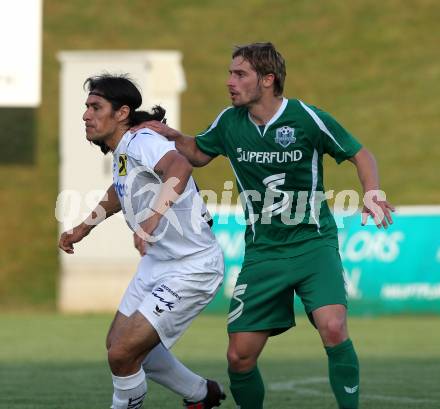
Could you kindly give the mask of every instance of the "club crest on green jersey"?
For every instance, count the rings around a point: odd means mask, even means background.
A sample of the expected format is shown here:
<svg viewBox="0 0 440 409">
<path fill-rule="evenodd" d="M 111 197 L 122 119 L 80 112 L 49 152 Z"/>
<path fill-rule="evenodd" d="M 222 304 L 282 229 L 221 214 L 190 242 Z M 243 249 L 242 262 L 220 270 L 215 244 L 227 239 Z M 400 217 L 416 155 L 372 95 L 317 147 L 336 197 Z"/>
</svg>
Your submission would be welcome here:
<svg viewBox="0 0 440 409">
<path fill-rule="evenodd" d="M 277 128 L 276 131 L 275 142 L 279 144 L 284 148 L 285 148 L 296 141 L 296 137 L 294 135 L 294 128 L 292 128 L 288 126 L 284 126 L 280 128 Z"/>
</svg>

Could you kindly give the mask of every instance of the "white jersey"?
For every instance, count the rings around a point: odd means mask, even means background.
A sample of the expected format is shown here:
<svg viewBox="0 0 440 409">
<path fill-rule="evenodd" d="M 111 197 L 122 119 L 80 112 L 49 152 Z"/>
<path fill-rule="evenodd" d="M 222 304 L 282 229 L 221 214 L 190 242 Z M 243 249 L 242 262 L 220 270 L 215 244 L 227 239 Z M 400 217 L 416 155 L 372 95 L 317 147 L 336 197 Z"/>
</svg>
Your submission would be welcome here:
<svg viewBox="0 0 440 409">
<path fill-rule="evenodd" d="M 113 182 L 128 226 L 135 232 L 141 223 L 150 215 L 162 183 L 161 179 L 154 171 L 155 166 L 165 154 L 176 149 L 175 144 L 154 131 L 144 128 L 133 134 L 129 131 L 124 134 L 113 154 Z M 153 257 L 162 260 L 178 259 L 204 250 L 216 244 L 215 237 L 204 217 L 207 213 L 207 209 L 200 196 L 194 181 L 191 176 L 182 195 L 162 217 L 157 228 L 153 233 L 153 245 L 148 248 L 148 254 Z"/>
</svg>

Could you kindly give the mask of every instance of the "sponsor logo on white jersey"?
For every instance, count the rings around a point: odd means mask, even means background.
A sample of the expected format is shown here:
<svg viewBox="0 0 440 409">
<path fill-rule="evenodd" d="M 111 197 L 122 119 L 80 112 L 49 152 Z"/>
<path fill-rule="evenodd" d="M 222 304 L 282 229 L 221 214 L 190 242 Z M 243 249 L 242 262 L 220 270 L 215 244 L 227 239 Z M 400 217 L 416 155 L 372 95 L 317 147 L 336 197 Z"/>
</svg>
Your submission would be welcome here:
<svg viewBox="0 0 440 409">
<path fill-rule="evenodd" d="M 127 155 L 125 154 L 121 154 L 120 153 L 118 163 L 119 161 L 119 168 L 118 175 L 121 176 L 126 176 L 127 174 Z"/>
<path fill-rule="evenodd" d="M 127 185 L 124 183 L 120 183 L 118 180 L 114 186 L 115 190 L 120 198 L 126 196 L 127 192 Z"/>
</svg>

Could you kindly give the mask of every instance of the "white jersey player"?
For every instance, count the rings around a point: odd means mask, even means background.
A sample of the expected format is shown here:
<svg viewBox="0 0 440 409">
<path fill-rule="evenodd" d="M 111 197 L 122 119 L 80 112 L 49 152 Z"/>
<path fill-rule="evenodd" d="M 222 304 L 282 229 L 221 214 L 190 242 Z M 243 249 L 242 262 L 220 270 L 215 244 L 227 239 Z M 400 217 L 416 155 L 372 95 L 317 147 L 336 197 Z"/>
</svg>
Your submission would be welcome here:
<svg viewBox="0 0 440 409">
<path fill-rule="evenodd" d="M 193 178 L 189 177 L 185 188 L 176 202 L 162 216 L 153 234 L 148 239 L 150 246 L 140 262 L 138 272 L 130 284 L 119 308 L 120 312 L 127 316 L 138 310 L 147 318 L 159 335 L 162 344 L 167 348 L 171 347 L 197 314 L 212 298 L 222 281 L 223 275 L 223 259 L 221 250 L 205 217 L 207 213 L 205 205 L 199 195 Z M 127 223 L 135 233 L 139 230 L 144 220 L 162 212 L 160 205 L 161 192 L 165 195 L 173 191 L 172 181 L 164 184 L 155 170 L 159 161 L 170 152 L 177 153 L 174 144 L 152 130 L 142 129 L 134 134 L 126 132 L 113 152 L 114 163 L 113 172 L 114 187 L 117 194 Z M 149 139 L 144 138 L 145 133 L 149 133 Z"/>
<path fill-rule="evenodd" d="M 140 409 L 147 393 L 147 378 L 159 383 L 184 397 L 184 407 L 195 409 L 218 407 L 226 396 L 218 382 L 205 379 L 192 372 L 176 359 L 169 350 L 203 308 L 212 300 L 222 282 L 224 266 L 222 253 L 210 228 L 206 207 L 199 196 L 195 183 L 191 176 L 192 168 L 188 161 L 176 151 L 174 144 L 155 132 L 144 128 L 132 134 L 129 128 L 147 119 L 162 120 L 165 112 L 161 107 L 155 107 L 152 114 L 135 110 L 142 104 L 142 97 L 136 87 L 126 76 L 105 75 L 87 78 L 85 85 L 89 91 L 84 116 L 87 139 L 100 147 L 103 153 L 112 152 L 114 160 L 113 177 L 114 183 L 108 190 L 106 196 L 84 222 L 60 236 L 59 248 L 70 254 L 74 252 L 73 245 L 89 234 L 92 228 L 111 215 L 122 209 L 127 223 L 134 233 L 135 245 L 142 257 L 137 270 L 124 295 L 107 336 L 108 361 L 112 372 L 114 391 L 112 405 L 113 409 Z M 148 131 L 150 138 L 138 137 Z"/>
<path fill-rule="evenodd" d="M 129 131 L 124 134 L 117 147 L 113 152 L 113 179 L 116 192 L 119 198 L 126 221 L 130 228 L 135 232 L 139 227 L 140 223 L 155 211 L 161 211 L 155 208 L 160 188 L 172 194 L 173 185 L 172 179 L 164 187 L 160 176 L 155 173 L 154 169 L 159 161 L 169 152 L 176 152 L 175 144 L 150 129 L 141 129 L 133 134 Z M 151 239 L 155 244 L 147 251 L 150 255 L 162 260 L 179 259 L 213 247 L 218 247 L 217 243 L 206 218 L 208 214 L 205 204 L 199 195 L 194 179 L 190 176 L 184 190 L 178 200 L 160 220 Z M 148 143 L 143 139 L 148 135 Z"/>
</svg>

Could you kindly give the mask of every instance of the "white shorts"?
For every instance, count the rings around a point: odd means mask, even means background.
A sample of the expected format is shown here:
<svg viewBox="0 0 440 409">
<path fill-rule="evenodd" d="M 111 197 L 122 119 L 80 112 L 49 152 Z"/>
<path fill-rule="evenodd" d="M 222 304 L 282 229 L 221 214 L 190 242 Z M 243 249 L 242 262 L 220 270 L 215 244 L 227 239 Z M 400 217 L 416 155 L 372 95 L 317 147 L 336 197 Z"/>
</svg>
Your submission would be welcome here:
<svg viewBox="0 0 440 409">
<path fill-rule="evenodd" d="M 169 349 L 187 329 L 192 321 L 214 297 L 223 281 L 224 265 L 223 255 L 220 246 L 216 245 L 199 253 L 176 260 L 159 260 L 148 255 L 142 257 L 136 274 L 130 283 L 117 310 L 126 316 L 130 316 L 137 310 L 142 313 L 156 330 L 164 346 Z"/>
</svg>

